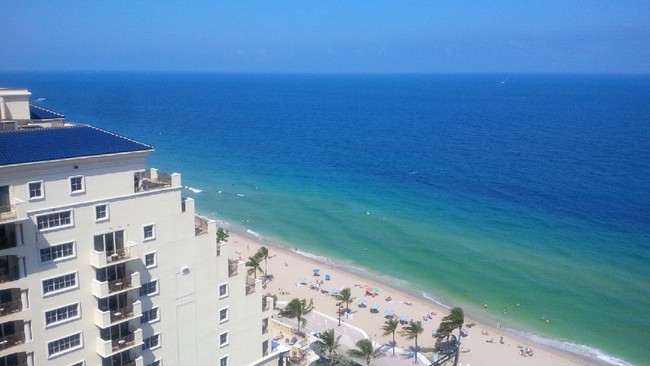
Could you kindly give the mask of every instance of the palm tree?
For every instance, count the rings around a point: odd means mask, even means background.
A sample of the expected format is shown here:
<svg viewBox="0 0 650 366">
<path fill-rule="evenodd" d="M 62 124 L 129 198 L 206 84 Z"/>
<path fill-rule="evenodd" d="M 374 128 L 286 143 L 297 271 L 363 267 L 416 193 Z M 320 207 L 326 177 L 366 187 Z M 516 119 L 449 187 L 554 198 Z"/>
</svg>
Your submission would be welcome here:
<svg viewBox="0 0 650 366">
<path fill-rule="evenodd" d="M 401 335 L 408 339 L 415 339 L 415 364 L 418 360 L 417 358 L 418 346 L 417 341 L 418 337 L 424 330 L 421 321 L 412 322 L 412 320 L 409 324 L 404 327 L 400 332 Z"/>
<path fill-rule="evenodd" d="M 349 313 L 349 304 L 353 301 L 354 297 L 352 296 L 350 288 L 343 288 L 336 297 L 336 300 L 346 304 L 346 312 Z"/>
<path fill-rule="evenodd" d="M 367 366 L 369 366 L 371 360 L 380 357 L 382 354 L 381 347 L 375 348 L 374 349 L 372 340 L 368 339 L 362 339 L 356 342 L 356 349 L 352 349 L 348 351 L 348 355 L 358 358 L 365 359 Z"/>
<path fill-rule="evenodd" d="M 393 358 L 395 355 L 395 348 L 396 344 L 395 339 L 395 333 L 399 325 L 399 323 L 398 319 L 394 318 L 390 318 L 385 321 L 385 325 L 381 327 L 384 332 L 383 334 L 384 336 L 392 334 L 393 341 L 392 339 Z"/>
<path fill-rule="evenodd" d="M 340 341 L 341 335 L 335 337 L 334 329 L 329 329 L 317 335 L 318 339 L 317 343 L 327 352 L 329 362 L 331 365 L 332 355 L 340 346 Z"/>
<path fill-rule="evenodd" d="M 296 318 L 298 325 L 298 332 L 300 332 L 300 327 L 307 322 L 305 316 L 314 309 L 313 303 L 313 299 L 310 299 L 309 303 L 304 299 L 301 300 L 297 298 L 293 298 L 279 313 L 280 316 L 291 318 Z"/>
<path fill-rule="evenodd" d="M 254 275 L 254 279 L 256 279 L 256 275 L 258 271 L 263 272 L 261 268 L 261 260 L 262 259 L 255 255 L 250 257 L 249 258 L 245 265 L 249 267 L 248 274 L 252 274 Z"/>
<path fill-rule="evenodd" d="M 264 260 L 265 266 L 264 274 L 266 278 L 267 276 L 267 271 L 268 269 L 267 260 L 269 256 L 268 248 L 267 248 L 263 246 L 256 252 L 255 256 L 259 258 Z"/>
<path fill-rule="evenodd" d="M 218 228 L 217 231 L 216 236 L 217 234 L 217 240 L 216 238 L 217 244 L 218 244 L 223 241 L 223 242 L 227 241 L 227 239 L 229 236 L 227 232 L 227 231 L 222 228 Z"/>
<path fill-rule="evenodd" d="M 442 319 L 442 321 L 448 323 L 451 329 L 459 329 L 459 338 L 460 340 L 462 327 L 464 323 L 464 314 L 463 309 L 459 307 L 454 307 L 456 308 L 452 308 L 450 314 Z"/>
</svg>

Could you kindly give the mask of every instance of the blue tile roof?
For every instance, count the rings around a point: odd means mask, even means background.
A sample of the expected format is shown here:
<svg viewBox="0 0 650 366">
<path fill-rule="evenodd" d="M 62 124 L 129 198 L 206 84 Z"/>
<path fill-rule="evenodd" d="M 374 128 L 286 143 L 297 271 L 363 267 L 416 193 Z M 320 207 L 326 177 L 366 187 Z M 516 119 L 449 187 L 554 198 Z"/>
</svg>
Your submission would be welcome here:
<svg viewBox="0 0 650 366">
<path fill-rule="evenodd" d="M 65 116 L 56 112 L 35 105 L 29 104 L 30 115 L 30 119 L 34 120 L 45 119 L 56 119 L 65 118 Z"/>
<path fill-rule="evenodd" d="M 0 166 L 87 156 L 93 156 L 120 153 L 153 150 L 152 146 L 142 143 L 87 125 L 78 125 L 70 127 L 22 129 L 13 131 L 0 131 Z"/>
</svg>

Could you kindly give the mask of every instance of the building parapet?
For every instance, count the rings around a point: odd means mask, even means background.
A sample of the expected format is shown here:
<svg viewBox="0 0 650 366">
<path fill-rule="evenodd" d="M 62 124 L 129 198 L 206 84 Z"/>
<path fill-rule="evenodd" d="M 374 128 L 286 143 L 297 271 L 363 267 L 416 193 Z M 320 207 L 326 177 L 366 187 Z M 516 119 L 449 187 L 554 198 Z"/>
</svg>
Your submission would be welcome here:
<svg viewBox="0 0 650 366">
<path fill-rule="evenodd" d="M 119 293 L 140 287 L 141 285 L 139 272 L 134 272 L 130 274 L 127 274 L 125 277 L 114 280 L 101 282 L 97 280 L 93 280 L 92 289 L 92 294 L 99 298 L 103 298 Z"/>
<path fill-rule="evenodd" d="M 134 173 L 134 191 L 135 193 L 160 189 L 174 187 L 181 187 L 181 175 L 178 173 L 171 173 L 171 174 L 162 172 L 155 168 L 150 168 L 142 172 Z"/>
<path fill-rule="evenodd" d="M 102 328 L 106 328 L 112 325 L 133 319 L 139 318 L 142 314 L 142 308 L 141 303 L 139 300 L 130 305 L 115 310 L 103 311 L 96 309 L 95 318 L 95 324 Z"/>
</svg>

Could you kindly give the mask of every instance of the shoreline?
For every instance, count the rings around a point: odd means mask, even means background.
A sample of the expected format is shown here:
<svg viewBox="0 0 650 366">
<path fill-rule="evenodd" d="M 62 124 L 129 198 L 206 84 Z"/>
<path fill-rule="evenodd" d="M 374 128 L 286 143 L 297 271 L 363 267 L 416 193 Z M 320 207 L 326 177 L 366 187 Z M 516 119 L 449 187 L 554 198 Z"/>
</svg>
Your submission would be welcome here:
<svg viewBox="0 0 650 366">
<path fill-rule="evenodd" d="M 268 273 L 275 276 L 269 284 L 268 292 L 279 296 L 277 301 L 288 301 L 295 297 L 308 299 L 312 298 L 319 311 L 323 311 L 322 305 L 327 304 L 326 308 L 333 309 L 335 301 L 330 297 L 320 295 L 319 291 L 309 290 L 309 286 L 295 287 L 299 274 L 295 273 L 295 279 L 288 278 L 286 272 L 277 267 L 278 258 L 293 267 L 300 268 L 300 274 L 307 277 L 307 282 L 311 282 L 311 268 L 328 267 L 324 272 L 333 273 L 349 282 L 338 287 L 350 287 L 353 295 L 357 296 L 363 287 L 371 284 L 380 286 L 381 292 L 378 299 L 369 298 L 370 302 L 380 305 L 380 315 L 374 314 L 375 319 L 370 323 L 367 315 L 355 319 L 345 320 L 367 332 L 371 338 L 378 339 L 386 343 L 389 337 L 380 336 L 378 330 L 383 324 L 383 313 L 386 303 L 382 297 L 387 293 L 401 301 L 409 301 L 413 305 L 399 304 L 391 304 L 397 314 L 408 312 L 413 314 L 428 313 L 431 308 L 436 315 L 432 321 L 422 321 L 425 330 L 418 340 L 419 346 L 432 347 L 431 328 L 435 329 L 443 316 L 447 315 L 451 307 L 424 290 L 415 288 L 408 282 L 392 277 L 387 273 L 378 275 L 365 268 L 356 268 L 316 254 L 300 250 L 296 247 L 268 241 L 262 235 L 251 230 L 218 220 L 229 232 L 228 244 L 232 247 L 230 255 L 240 255 L 245 262 L 261 246 L 268 246 L 270 256 Z M 603 360 L 557 348 L 543 342 L 550 341 L 564 342 L 514 328 L 501 327 L 497 320 L 466 311 L 465 324 L 475 323 L 476 327 L 470 332 L 469 338 L 463 338 L 463 347 L 467 351 L 461 354 L 462 362 L 468 364 L 486 364 L 485 360 L 498 359 L 498 365 L 526 363 L 532 365 L 573 365 L 612 365 Z M 518 346 L 535 348 L 535 356 L 523 358 L 519 354 Z M 349 305 L 355 317 L 361 311 L 355 302 Z M 282 296 L 279 292 L 280 288 L 288 291 L 290 295 Z M 398 346 L 408 345 L 408 341 L 400 340 Z M 412 316 L 413 320 L 424 320 L 419 316 Z M 501 336 L 504 344 L 498 344 Z M 491 339 L 495 343 L 487 343 Z M 579 348 L 578 344 L 570 344 Z"/>
</svg>

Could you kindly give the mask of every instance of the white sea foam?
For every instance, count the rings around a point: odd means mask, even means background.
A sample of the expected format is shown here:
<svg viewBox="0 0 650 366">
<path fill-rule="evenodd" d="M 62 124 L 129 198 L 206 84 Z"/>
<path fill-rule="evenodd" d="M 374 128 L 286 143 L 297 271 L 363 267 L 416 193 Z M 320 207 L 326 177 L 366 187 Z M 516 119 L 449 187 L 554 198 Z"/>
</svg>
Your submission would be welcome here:
<svg viewBox="0 0 650 366">
<path fill-rule="evenodd" d="M 261 240 L 263 239 L 262 235 L 257 232 L 254 231 L 250 229 L 247 229 L 246 232 L 251 235 L 255 237 L 259 240 Z"/>
<path fill-rule="evenodd" d="M 202 189 L 189 186 L 184 186 L 184 188 L 189 190 L 195 193 L 200 193 L 204 191 Z"/>
<path fill-rule="evenodd" d="M 245 195 L 244 194 L 238 193 L 237 196 L 241 197 L 245 197 Z"/>
</svg>

